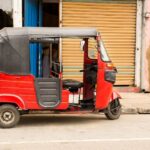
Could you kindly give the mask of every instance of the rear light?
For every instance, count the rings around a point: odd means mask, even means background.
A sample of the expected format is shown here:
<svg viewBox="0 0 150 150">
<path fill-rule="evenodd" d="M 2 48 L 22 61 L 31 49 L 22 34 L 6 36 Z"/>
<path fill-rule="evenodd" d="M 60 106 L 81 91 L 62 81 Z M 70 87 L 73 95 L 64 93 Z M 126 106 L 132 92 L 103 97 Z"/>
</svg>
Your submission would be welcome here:
<svg viewBox="0 0 150 150">
<path fill-rule="evenodd" d="M 110 62 L 106 64 L 108 68 L 115 68 L 112 62 Z"/>
<path fill-rule="evenodd" d="M 117 69 L 112 62 L 108 62 L 110 63 L 106 63 L 106 67 L 108 70 L 112 70 L 116 72 L 117 74 Z"/>
</svg>

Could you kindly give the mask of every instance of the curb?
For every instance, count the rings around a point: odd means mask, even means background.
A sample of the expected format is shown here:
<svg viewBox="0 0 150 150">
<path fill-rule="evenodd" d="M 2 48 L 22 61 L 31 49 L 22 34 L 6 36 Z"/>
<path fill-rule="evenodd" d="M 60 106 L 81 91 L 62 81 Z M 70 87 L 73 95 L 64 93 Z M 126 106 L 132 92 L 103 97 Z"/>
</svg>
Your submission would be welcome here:
<svg viewBox="0 0 150 150">
<path fill-rule="evenodd" d="M 120 92 L 124 93 L 128 92 L 126 93 L 137 93 L 141 92 L 141 89 L 137 87 L 124 87 L 118 86 L 120 87 L 115 86 L 114 89 L 120 93 Z"/>
<path fill-rule="evenodd" d="M 122 114 L 150 114 L 150 108 L 127 108 L 122 106 Z"/>
</svg>

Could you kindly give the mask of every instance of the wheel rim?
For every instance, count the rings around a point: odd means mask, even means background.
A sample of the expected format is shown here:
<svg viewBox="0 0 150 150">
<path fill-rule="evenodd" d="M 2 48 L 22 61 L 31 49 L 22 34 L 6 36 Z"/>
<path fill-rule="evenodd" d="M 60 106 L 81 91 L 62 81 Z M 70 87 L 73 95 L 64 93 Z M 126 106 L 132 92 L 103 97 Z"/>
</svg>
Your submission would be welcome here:
<svg viewBox="0 0 150 150">
<path fill-rule="evenodd" d="M 113 115 L 117 115 L 120 110 L 121 107 L 119 101 L 117 100 L 115 100 L 111 102 L 110 106 L 110 110 Z"/>
<path fill-rule="evenodd" d="M 11 111 L 6 111 L 2 112 L 0 117 L 0 121 L 5 124 L 9 124 L 13 122 L 15 119 L 15 114 Z"/>
</svg>

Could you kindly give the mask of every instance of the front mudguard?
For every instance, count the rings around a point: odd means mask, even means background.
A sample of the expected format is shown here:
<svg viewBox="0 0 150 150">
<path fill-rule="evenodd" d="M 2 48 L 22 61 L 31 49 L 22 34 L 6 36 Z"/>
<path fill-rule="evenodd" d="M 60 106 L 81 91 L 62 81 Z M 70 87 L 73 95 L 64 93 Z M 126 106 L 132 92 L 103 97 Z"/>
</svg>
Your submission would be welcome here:
<svg viewBox="0 0 150 150">
<path fill-rule="evenodd" d="M 122 99 L 122 98 L 118 92 L 114 90 L 112 93 L 110 100 L 110 102 L 111 102 L 116 99 Z"/>
<path fill-rule="evenodd" d="M 117 100 L 117 99 L 119 100 L 119 99 L 122 99 L 122 97 L 120 95 L 117 91 L 113 91 L 107 105 L 107 107 L 105 109 L 101 109 L 100 112 L 103 112 L 106 113 L 107 112 L 107 109 L 110 103 L 113 101 Z M 122 106 L 119 104 L 120 106 Z M 120 102 L 119 103 L 120 103 Z"/>
<path fill-rule="evenodd" d="M 104 111 L 106 108 L 107 110 L 107 108 L 111 102 L 117 99 L 121 99 L 122 98 L 118 92 L 113 90 L 110 94 L 109 98 L 108 98 L 104 101 L 103 99 L 99 100 L 100 98 L 97 100 L 97 104 L 98 104 L 100 105 L 96 105 L 96 109 L 102 111 Z"/>
</svg>

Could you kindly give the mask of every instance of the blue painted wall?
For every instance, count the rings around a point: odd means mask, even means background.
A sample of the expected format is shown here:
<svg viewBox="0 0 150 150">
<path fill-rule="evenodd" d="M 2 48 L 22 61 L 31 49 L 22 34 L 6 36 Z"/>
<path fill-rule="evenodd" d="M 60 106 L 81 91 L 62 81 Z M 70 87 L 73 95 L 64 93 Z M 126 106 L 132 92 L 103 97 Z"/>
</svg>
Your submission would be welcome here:
<svg viewBox="0 0 150 150">
<path fill-rule="evenodd" d="M 42 5 L 41 0 L 24 0 L 24 26 L 26 26 L 33 27 L 42 26 Z M 41 64 L 42 50 L 41 45 L 37 44 L 30 44 L 30 70 L 31 74 L 32 74 L 37 77 L 40 77 L 42 73 L 41 66 L 42 66 Z"/>
</svg>

